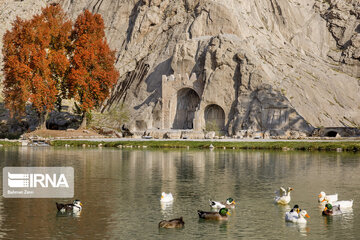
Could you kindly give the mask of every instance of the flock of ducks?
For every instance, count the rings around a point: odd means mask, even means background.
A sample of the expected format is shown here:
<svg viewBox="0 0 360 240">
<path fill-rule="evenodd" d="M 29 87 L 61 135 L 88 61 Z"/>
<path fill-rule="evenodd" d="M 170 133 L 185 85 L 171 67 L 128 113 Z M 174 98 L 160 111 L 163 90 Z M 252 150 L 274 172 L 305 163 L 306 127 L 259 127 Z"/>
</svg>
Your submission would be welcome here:
<svg viewBox="0 0 360 240">
<path fill-rule="evenodd" d="M 353 205 L 353 200 L 338 201 L 338 194 L 328 195 L 322 191 L 318 196 L 318 202 L 320 203 L 320 207 L 323 207 L 322 215 L 327 216 L 337 215 L 342 214 L 341 209 L 351 209 Z M 311 218 L 305 210 L 301 210 L 298 205 L 295 205 L 290 211 L 285 213 L 285 221 L 290 222 L 302 224 L 306 223 L 308 221 L 304 218 Z M 290 194 L 293 188 L 289 187 L 285 190 L 285 188 L 281 187 L 277 192 L 276 190 L 276 195 L 274 199 L 277 204 L 286 205 L 292 200 Z"/>
<path fill-rule="evenodd" d="M 343 201 L 338 201 L 338 194 L 330 195 L 326 195 L 326 192 L 321 192 L 318 196 L 318 201 L 323 209 L 322 215 L 327 216 L 343 214 L 342 213 L 341 209 L 351 209 L 353 205 L 353 200 Z M 219 210 L 210 212 L 198 210 L 198 214 L 199 218 L 207 220 L 227 220 L 230 214 L 228 209 L 235 208 L 235 202 L 232 198 L 228 198 L 225 202 L 220 202 L 209 200 L 210 206 L 213 210 Z M 289 211 L 285 213 L 285 221 L 300 224 L 306 224 L 307 222 L 306 218 L 310 218 L 310 217 L 306 210 L 301 210 L 297 204 Z M 276 204 L 284 205 L 288 205 L 291 200 L 291 193 L 294 189 L 289 186 L 286 190 L 284 187 L 280 187 L 280 189 L 274 193 L 276 194 L 274 199 Z M 159 224 L 159 228 L 180 228 L 184 226 L 184 222 L 182 217 L 174 219 L 168 220 L 162 220 Z M 171 193 L 167 194 L 163 192 L 160 200 L 163 204 L 163 202 L 171 203 L 174 199 Z"/>
<path fill-rule="evenodd" d="M 235 208 L 235 202 L 232 198 L 228 198 L 225 202 L 221 202 L 210 200 L 209 199 L 210 207 L 215 211 L 206 211 L 198 210 L 197 212 L 200 219 L 210 220 L 214 220 L 218 221 L 223 220 L 227 220 L 229 215 L 231 215 L 228 209 L 231 208 Z M 180 228 L 184 227 L 184 222 L 182 217 L 178 218 L 177 218 L 169 220 L 163 220 L 158 223 L 159 228 Z M 160 200 L 161 204 L 168 203 L 172 203 L 174 199 L 172 194 L 168 193 L 162 192 Z"/>
<path fill-rule="evenodd" d="M 351 209 L 353 205 L 353 200 L 342 201 L 338 201 L 338 194 L 328 195 L 322 191 L 318 196 L 318 201 L 323 208 L 322 215 L 327 216 L 338 215 L 343 213 L 342 210 L 347 209 Z M 209 200 L 209 204 L 213 211 L 206 211 L 198 210 L 197 212 L 200 219 L 221 221 L 219 220 L 227 220 L 230 215 L 229 209 L 235 208 L 235 202 L 232 198 L 228 198 L 225 202 L 221 202 Z M 306 210 L 301 210 L 297 204 L 289 211 L 285 213 L 285 221 L 301 224 L 306 224 L 307 220 L 304 218 L 310 218 Z M 276 204 L 284 205 L 288 205 L 291 200 L 291 193 L 294 189 L 290 187 L 286 189 L 280 186 L 280 189 L 274 193 L 276 194 L 274 199 Z M 82 209 L 82 204 L 80 200 L 74 200 L 73 203 L 67 204 L 56 203 L 57 210 L 61 213 L 80 213 Z M 182 217 L 169 220 L 163 220 L 158 224 L 159 228 L 179 228 L 184 227 L 184 222 Z M 169 204 L 173 202 L 174 198 L 172 194 L 163 192 L 159 201 L 163 204 Z"/>
</svg>

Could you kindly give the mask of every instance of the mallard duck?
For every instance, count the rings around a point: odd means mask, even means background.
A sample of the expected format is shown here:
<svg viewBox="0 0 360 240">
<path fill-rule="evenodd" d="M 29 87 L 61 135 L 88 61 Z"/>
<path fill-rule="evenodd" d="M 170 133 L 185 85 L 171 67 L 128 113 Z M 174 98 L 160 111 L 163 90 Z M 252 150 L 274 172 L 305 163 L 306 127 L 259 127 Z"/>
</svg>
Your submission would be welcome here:
<svg viewBox="0 0 360 240">
<path fill-rule="evenodd" d="M 342 209 L 347 208 L 352 208 L 353 204 L 353 200 L 348 200 L 336 201 L 334 202 L 330 201 L 328 197 L 325 197 L 323 201 L 322 202 L 328 203 L 332 204 L 333 208 L 334 206 L 338 206 Z"/>
<path fill-rule="evenodd" d="M 276 203 L 284 205 L 287 205 L 290 201 L 291 200 L 290 193 L 293 189 L 294 188 L 288 187 L 286 191 L 283 187 L 280 187 L 280 190 L 276 192 L 277 195 L 274 199 Z"/>
<path fill-rule="evenodd" d="M 80 200 L 74 200 L 72 204 L 65 204 L 57 203 L 56 201 L 56 204 L 58 211 L 63 212 L 78 212 L 82 210 L 82 204 Z"/>
<path fill-rule="evenodd" d="M 163 202 L 172 202 L 174 199 L 172 194 L 170 193 L 166 194 L 168 193 L 162 192 L 161 198 L 160 201 Z"/>
<path fill-rule="evenodd" d="M 285 213 L 285 221 L 291 222 L 293 217 L 298 217 L 298 215 L 300 211 L 299 207 L 298 205 L 294 205 L 294 206 L 290 211 Z"/>
<path fill-rule="evenodd" d="M 332 195 L 326 195 L 326 193 L 322 191 L 318 196 L 318 201 L 319 203 L 323 202 L 323 201 L 325 198 L 326 196 L 330 202 L 334 202 L 338 200 L 338 195 L 337 193 Z"/>
<path fill-rule="evenodd" d="M 210 204 L 210 207 L 215 209 L 226 208 L 235 208 L 235 204 L 236 204 L 234 200 L 232 199 L 234 198 L 227 198 L 225 202 L 216 202 L 218 201 L 209 200 Z"/>
<path fill-rule="evenodd" d="M 181 218 L 178 218 L 170 220 L 163 220 L 158 224 L 159 228 L 180 228 L 184 227 L 184 224 L 183 217 L 179 217 Z"/>
<path fill-rule="evenodd" d="M 342 214 L 341 209 L 340 211 L 340 206 L 334 206 L 333 208 L 332 204 L 328 203 L 325 206 L 324 211 L 323 209 L 322 215 L 326 216 L 337 215 Z"/>
<path fill-rule="evenodd" d="M 230 213 L 229 213 L 227 208 L 222 208 L 218 211 L 220 212 L 207 212 L 199 210 L 198 209 L 198 214 L 200 218 L 208 220 L 227 220 L 228 218 L 227 214 L 228 215 L 230 216 Z"/>
<path fill-rule="evenodd" d="M 295 215 L 288 221 L 295 223 L 303 224 L 307 222 L 305 218 L 305 217 L 310 218 L 310 216 L 308 215 L 306 210 L 301 210 L 297 215 L 296 217 Z"/>
</svg>

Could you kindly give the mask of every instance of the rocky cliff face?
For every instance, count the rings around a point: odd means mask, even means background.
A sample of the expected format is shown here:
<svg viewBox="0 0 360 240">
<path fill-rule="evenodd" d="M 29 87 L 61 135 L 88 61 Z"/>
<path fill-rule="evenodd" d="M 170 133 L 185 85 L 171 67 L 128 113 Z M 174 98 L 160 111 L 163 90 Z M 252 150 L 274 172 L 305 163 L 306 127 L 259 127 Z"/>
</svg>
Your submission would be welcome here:
<svg viewBox="0 0 360 240">
<path fill-rule="evenodd" d="M 337 49 L 329 51 L 328 56 L 332 59 L 340 64 L 344 64 L 340 68 L 352 76 L 359 77 L 360 73 L 359 67 L 360 53 L 360 2 L 356 0 L 338 1 L 333 0 L 329 1 L 317 1 L 314 6 L 315 10 L 320 13 L 323 18 L 327 21 L 327 26 L 337 44 Z"/>
<path fill-rule="evenodd" d="M 162 77 L 171 75 L 187 77 L 195 74 L 196 82 L 189 81 L 184 86 L 195 91 L 198 96 L 198 105 L 187 112 L 199 121 L 195 125 L 205 128 L 207 119 L 218 120 L 223 117 L 226 130 L 231 134 L 236 134 L 243 129 L 251 129 L 256 131 L 293 129 L 308 132 L 314 127 L 327 126 L 360 126 L 360 3 L 356 0 L 331 0 L 327 1 L 309 0 L 255 0 L 251 1 L 229 0 L 106 0 L 57 0 L 73 20 L 85 8 L 103 15 L 107 28 L 106 33 L 111 46 L 117 50 L 117 60 L 116 64 L 121 76 L 105 108 L 125 103 L 132 117 L 128 125 L 132 130 L 143 130 L 142 128 L 164 128 L 164 117 L 176 122 L 176 114 L 171 112 L 181 108 L 178 102 L 181 88 L 174 94 L 175 98 L 169 101 L 169 116 L 164 113 L 163 85 Z M 26 5 L 27 1 L 22 2 L 12 1 L 1 4 L 1 20 L 8 23 L 17 12 L 8 13 L 4 10 L 11 6 L 30 15 L 35 7 Z M 211 111 L 211 105 L 219 106 L 224 114 L 217 110 Z"/>
</svg>

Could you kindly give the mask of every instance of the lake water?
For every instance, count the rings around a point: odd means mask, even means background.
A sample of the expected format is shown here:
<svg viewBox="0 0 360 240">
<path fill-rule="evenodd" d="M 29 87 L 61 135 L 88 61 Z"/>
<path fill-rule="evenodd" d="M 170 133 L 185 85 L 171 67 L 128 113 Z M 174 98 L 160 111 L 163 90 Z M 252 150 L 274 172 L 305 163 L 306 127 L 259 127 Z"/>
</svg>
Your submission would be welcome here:
<svg viewBox="0 0 360 240">
<path fill-rule="evenodd" d="M 72 166 L 75 171 L 75 197 L 83 202 L 84 208 L 79 216 L 58 216 L 55 202 L 72 202 L 73 199 L 16 199 L 0 198 L 0 238 L 31 238 L 36 239 L 51 238 L 98 239 L 233 239 L 360 239 L 360 154 L 343 153 L 273 152 L 224 150 L 153 150 L 49 148 L 49 147 L 0 148 L 0 164 L 2 168 L 6 166 Z M 274 192 L 281 186 L 290 186 L 294 188 L 290 205 L 298 204 L 302 209 L 306 209 L 311 217 L 305 227 L 285 223 L 284 214 L 289 208 L 273 204 Z M 323 217 L 316 198 L 321 191 L 339 194 L 339 200 L 347 200 L 354 199 L 353 211 L 339 216 Z M 232 210 L 228 221 L 219 222 L 199 221 L 196 210 L 209 210 L 209 198 L 223 201 L 229 197 L 234 198 L 237 204 L 236 209 Z M 185 225 L 184 229 L 158 229 L 158 222 L 163 219 L 180 217 L 184 217 Z M 163 209 L 159 200 L 162 191 L 173 193 L 175 199 L 172 205 Z"/>
</svg>

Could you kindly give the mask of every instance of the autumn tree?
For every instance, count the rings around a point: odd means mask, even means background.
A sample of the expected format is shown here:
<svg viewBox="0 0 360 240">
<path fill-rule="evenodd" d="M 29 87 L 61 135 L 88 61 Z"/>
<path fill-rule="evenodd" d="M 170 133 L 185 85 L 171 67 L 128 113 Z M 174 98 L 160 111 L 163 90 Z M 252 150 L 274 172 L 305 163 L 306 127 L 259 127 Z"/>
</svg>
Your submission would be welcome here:
<svg viewBox="0 0 360 240">
<path fill-rule="evenodd" d="M 75 97 L 83 114 L 83 119 L 81 127 L 86 127 L 86 113 L 90 111 L 94 108 L 99 107 L 108 96 L 111 89 L 115 83 L 119 75 L 118 71 L 114 68 L 115 56 L 115 52 L 110 50 L 105 37 L 103 18 L 98 14 L 93 14 L 86 9 L 82 14 L 79 15 L 75 23 L 71 38 L 73 41 L 73 51 L 71 61 L 71 70 L 67 80 L 67 88 L 68 86 L 70 96 Z"/>
<path fill-rule="evenodd" d="M 62 95 L 66 93 L 63 81 L 69 70 L 70 63 L 67 57 L 68 50 L 71 44 L 69 37 L 71 33 L 71 22 L 67 20 L 64 13 L 59 5 L 50 5 L 42 10 L 42 14 L 34 16 L 31 20 L 25 21 L 17 18 L 11 30 L 6 32 L 3 39 L 4 69 L 5 76 L 4 83 L 4 93 L 6 106 L 10 109 L 12 115 L 16 113 L 20 114 L 24 113 L 26 102 L 30 102 L 34 108 L 39 113 L 40 119 L 40 128 L 45 128 L 46 120 L 48 113 L 54 109 L 55 103 Z"/>
<path fill-rule="evenodd" d="M 30 62 L 31 50 L 28 46 L 30 45 L 32 32 L 29 21 L 24 21 L 19 18 L 17 18 L 13 24 L 13 27 L 11 31 L 7 31 L 3 38 L 4 72 L 5 78 L 3 82 L 4 87 L 3 92 L 6 106 L 10 111 L 11 115 L 24 113 L 25 109 L 25 105 L 30 97 L 30 80 L 32 77 L 32 70 L 29 65 Z"/>
</svg>

